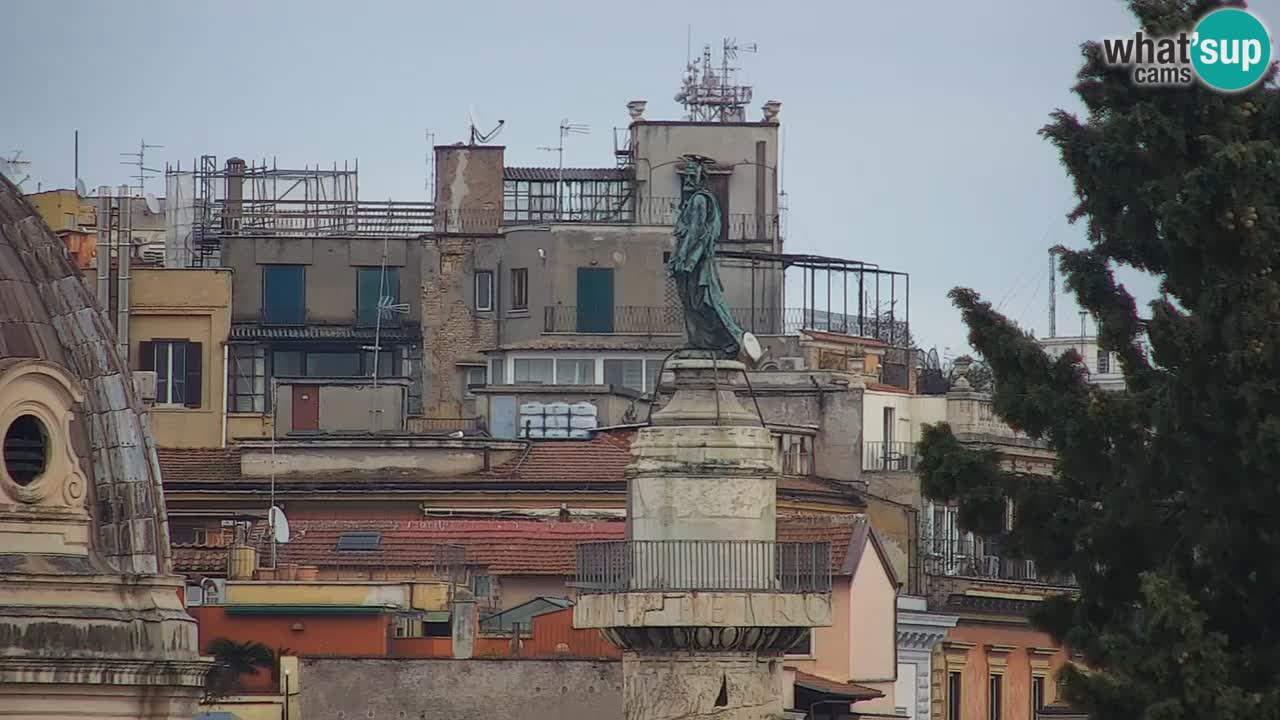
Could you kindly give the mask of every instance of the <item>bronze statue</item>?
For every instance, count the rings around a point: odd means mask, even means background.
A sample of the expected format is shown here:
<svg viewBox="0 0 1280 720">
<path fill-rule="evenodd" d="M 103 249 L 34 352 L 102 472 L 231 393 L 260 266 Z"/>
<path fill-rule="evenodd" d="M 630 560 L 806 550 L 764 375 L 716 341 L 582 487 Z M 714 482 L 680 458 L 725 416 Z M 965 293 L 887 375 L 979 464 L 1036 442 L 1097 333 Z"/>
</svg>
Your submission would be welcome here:
<svg viewBox="0 0 1280 720">
<path fill-rule="evenodd" d="M 724 220 L 717 199 L 707 190 L 706 171 L 707 158 L 688 156 L 682 172 L 684 197 L 674 229 L 676 247 L 667 267 L 675 279 L 683 308 L 687 339 L 690 348 L 710 352 L 714 358 L 736 359 L 742 352 L 745 339 L 749 355 L 758 355 L 758 346 L 754 338 L 744 332 L 733 318 L 725 298 L 715 262 L 715 245 L 719 241 Z"/>
</svg>

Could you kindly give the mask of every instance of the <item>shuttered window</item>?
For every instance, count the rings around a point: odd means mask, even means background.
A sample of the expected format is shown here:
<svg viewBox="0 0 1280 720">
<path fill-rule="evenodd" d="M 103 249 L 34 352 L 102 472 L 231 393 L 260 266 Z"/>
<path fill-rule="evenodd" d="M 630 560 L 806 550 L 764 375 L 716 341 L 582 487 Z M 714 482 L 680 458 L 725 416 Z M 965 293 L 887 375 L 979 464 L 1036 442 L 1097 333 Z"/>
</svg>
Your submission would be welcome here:
<svg viewBox="0 0 1280 720">
<path fill-rule="evenodd" d="M 202 403 L 202 344 L 183 340 L 152 340 L 140 342 L 138 362 L 140 370 L 154 371 L 157 377 L 156 398 L 155 402 L 160 405 L 180 405 L 197 409 Z"/>
<path fill-rule="evenodd" d="M 262 320 L 264 324 L 281 325 L 302 325 L 305 321 L 305 267 L 300 265 L 263 265 L 263 295 Z"/>
</svg>

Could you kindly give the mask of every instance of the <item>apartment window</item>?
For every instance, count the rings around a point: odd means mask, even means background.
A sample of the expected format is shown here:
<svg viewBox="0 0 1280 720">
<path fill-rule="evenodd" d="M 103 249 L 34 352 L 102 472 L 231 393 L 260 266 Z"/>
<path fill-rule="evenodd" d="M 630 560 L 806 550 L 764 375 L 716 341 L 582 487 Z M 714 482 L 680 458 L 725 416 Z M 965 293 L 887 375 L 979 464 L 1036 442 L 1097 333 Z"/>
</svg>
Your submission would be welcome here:
<svg viewBox="0 0 1280 720">
<path fill-rule="evenodd" d="M 989 709 L 988 716 L 989 720 L 1002 720 L 1002 684 L 1003 676 L 999 674 L 991 674 L 989 678 L 988 709 Z"/>
<path fill-rule="evenodd" d="M 1045 699 L 1046 677 L 1037 675 L 1032 677 L 1032 716 L 1034 720 L 1035 714 L 1043 710 L 1045 703 Z"/>
<path fill-rule="evenodd" d="M 604 359 L 604 384 L 623 387 L 639 392 L 647 391 L 644 359 Z"/>
<path fill-rule="evenodd" d="M 473 388 L 486 386 L 487 380 L 487 368 L 482 366 L 477 367 L 468 367 L 463 369 L 463 393 L 464 397 L 474 397 Z"/>
<path fill-rule="evenodd" d="M 511 310 L 528 310 L 528 272 L 527 268 L 513 268 L 511 271 L 511 285 L 512 289 L 511 304 Z"/>
<path fill-rule="evenodd" d="M 487 599 L 491 597 L 492 593 L 492 580 L 491 576 L 485 575 L 477 575 L 471 577 L 471 590 L 475 598 L 480 599 Z"/>
<path fill-rule="evenodd" d="M 385 275 L 382 267 L 357 267 L 357 296 L 356 323 L 358 327 L 375 327 L 378 323 L 379 310 L 383 297 L 388 305 L 399 303 L 399 268 L 385 268 Z M 385 312 L 381 320 L 381 325 L 387 326 L 399 323 L 399 313 Z"/>
<path fill-rule="evenodd" d="M 516 358 L 514 362 L 514 373 L 513 382 L 517 384 L 554 384 L 554 361 L 550 358 Z"/>
<path fill-rule="evenodd" d="M 273 351 L 272 356 L 272 377 L 305 377 L 305 353 L 301 351 Z"/>
<path fill-rule="evenodd" d="M 354 352 L 306 352 L 306 376 L 311 377 L 355 377 L 361 375 L 361 359 L 359 354 Z"/>
<path fill-rule="evenodd" d="M 1111 372 L 1111 353 L 1099 349 L 1097 355 L 1097 372 L 1100 374 L 1106 374 Z"/>
<path fill-rule="evenodd" d="M 595 384 L 595 359 L 561 359 L 556 361 L 556 368 L 557 384 L 564 385 L 584 385 Z"/>
<path fill-rule="evenodd" d="M 202 344 L 181 340 L 155 340 L 139 343 L 139 369 L 156 372 L 156 403 L 160 405 L 175 405 L 196 408 L 201 406 L 202 374 Z"/>
<path fill-rule="evenodd" d="M 493 282 L 494 274 L 492 270 L 481 270 L 474 273 L 474 310 L 479 311 L 492 311 L 494 302 L 494 286 Z"/>
<path fill-rule="evenodd" d="M 305 267 L 300 265 L 263 265 L 263 297 L 262 320 L 264 324 L 283 325 L 300 325 L 305 323 Z"/>
<path fill-rule="evenodd" d="M 230 374 L 228 406 L 231 412 L 264 412 L 265 400 L 265 353 L 263 347 L 251 345 L 231 345 L 230 350 L 230 366 L 228 370 Z"/>
<path fill-rule="evenodd" d="M 960 672 L 949 672 L 948 677 L 946 698 L 947 708 L 946 720 L 965 720 L 962 716 L 961 712 L 962 706 L 961 699 L 962 678 Z"/>
<path fill-rule="evenodd" d="M 812 629 L 806 628 L 803 633 L 803 637 L 794 645 L 786 651 L 786 656 L 805 657 L 812 657 L 813 653 L 812 636 Z"/>
<path fill-rule="evenodd" d="M 495 358 L 490 360 L 490 372 L 489 376 L 491 384 L 505 384 L 505 379 L 506 375 L 505 370 L 505 359 Z"/>
<path fill-rule="evenodd" d="M 634 190 L 629 179 L 608 180 L 564 178 L 560 181 L 508 180 L 504 181 L 504 221 L 517 223 L 563 221 L 568 222 L 631 222 L 634 218 Z"/>
</svg>

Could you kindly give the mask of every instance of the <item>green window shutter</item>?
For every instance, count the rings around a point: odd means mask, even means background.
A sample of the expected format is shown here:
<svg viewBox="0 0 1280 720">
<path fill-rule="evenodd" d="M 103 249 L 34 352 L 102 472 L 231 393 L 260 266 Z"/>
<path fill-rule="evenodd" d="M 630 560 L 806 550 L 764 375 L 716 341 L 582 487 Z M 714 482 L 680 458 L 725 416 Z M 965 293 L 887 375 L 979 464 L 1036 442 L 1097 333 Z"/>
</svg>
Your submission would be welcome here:
<svg viewBox="0 0 1280 720">
<path fill-rule="evenodd" d="M 579 268 L 577 272 L 577 333 L 602 333 L 606 334 L 614 332 L 614 276 L 612 268 Z"/>
</svg>

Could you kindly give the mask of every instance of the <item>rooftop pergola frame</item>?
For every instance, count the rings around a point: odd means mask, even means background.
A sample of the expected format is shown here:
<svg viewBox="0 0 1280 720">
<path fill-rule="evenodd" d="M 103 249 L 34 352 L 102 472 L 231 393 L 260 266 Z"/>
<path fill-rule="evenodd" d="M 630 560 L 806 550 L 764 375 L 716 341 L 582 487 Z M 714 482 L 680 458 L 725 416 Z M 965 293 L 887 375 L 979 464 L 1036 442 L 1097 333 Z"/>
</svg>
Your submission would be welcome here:
<svg viewBox="0 0 1280 720">
<path fill-rule="evenodd" d="M 716 255 L 724 265 L 749 272 L 751 307 L 742 329 L 753 333 L 752 320 L 758 316 L 771 319 L 765 332 L 773 328 L 772 313 L 782 312 L 781 324 L 787 328 L 821 331 L 880 339 L 892 347 L 904 347 L 910 343 L 910 279 L 908 273 L 883 269 L 875 264 L 856 260 L 815 255 L 718 249 Z M 769 285 L 768 277 L 780 272 L 782 276 L 782 296 L 771 301 L 760 292 Z M 785 309 L 788 288 L 793 290 L 797 275 L 800 283 L 801 308 Z"/>
</svg>

